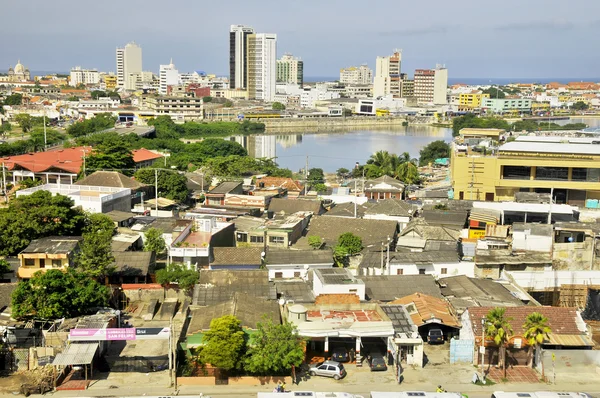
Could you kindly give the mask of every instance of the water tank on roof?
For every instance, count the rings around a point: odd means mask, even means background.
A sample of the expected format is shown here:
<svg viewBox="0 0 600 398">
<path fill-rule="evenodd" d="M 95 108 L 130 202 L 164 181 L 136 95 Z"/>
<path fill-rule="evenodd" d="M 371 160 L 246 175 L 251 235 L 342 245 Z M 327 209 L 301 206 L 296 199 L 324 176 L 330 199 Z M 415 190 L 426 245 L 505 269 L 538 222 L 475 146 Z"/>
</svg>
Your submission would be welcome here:
<svg viewBox="0 0 600 398">
<path fill-rule="evenodd" d="M 307 321 L 307 308 L 300 304 L 295 304 L 288 307 L 288 321 L 293 324 L 298 325 L 302 323 Z"/>
</svg>

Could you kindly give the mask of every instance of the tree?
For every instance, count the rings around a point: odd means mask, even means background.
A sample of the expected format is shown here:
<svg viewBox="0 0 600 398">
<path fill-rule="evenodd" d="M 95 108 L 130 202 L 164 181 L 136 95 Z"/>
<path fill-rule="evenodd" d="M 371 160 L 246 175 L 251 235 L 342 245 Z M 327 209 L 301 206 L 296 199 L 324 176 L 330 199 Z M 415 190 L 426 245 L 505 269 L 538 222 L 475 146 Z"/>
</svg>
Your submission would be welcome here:
<svg viewBox="0 0 600 398">
<path fill-rule="evenodd" d="M 208 103 L 212 102 L 213 98 L 210 96 L 206 96 L 202 98 L 202 99 L 204 103 Z"/>
<path fill-rule="evenodd" d="M 224 102 L 223 107 L 228 108 L 233 107 L 233 102 L 229 100 L 228 100 Z"/>
<path fill-rule="evenodd" d="M 17 319 L 45 319 L 50 320 L 62 318 L 70 318 L 89 313 L 91 308 L 107 305 L 109 294 L 108 289 L 86 275 L 78 272 L 69 267 L 65 272 L 57 269 L 50 269 L 45 272 L 40 271 L 35 273 L 31 279 L 20 281 L 12 296 L 12 316 Z"/>
<path fill-rule="evenodd" d="M 165 268 L 161 269 L 156 272 L 156 276 L 157 282 L 163 285 L 170 284 L 178 284 L 181 289 L 187 290 L 193 287 L 198 281 L 199 276 L 197 271 L 190 269 L 179 263 L 172 263 Z"/>
<path fill-rule="evenodd" d="M 589 109 L 589 105 L 586 103 L 582 101 L 577 101 L 579 102 L 575 102 L 572 106 L 572 109 L 577 111 L 581 111 Z"/>
<path fill-rule="evenodd" d="M 4 259 L 0 259 L 0 276 L 11 271 L 11 269 L 9 263 Z"/>
<path fill-rule="evenodd" d="M 154 186 L 155 182 L 155 172 L 158 178 L 158 195 L 180 202 L 184 201 L 188 198 L 189 191 L 187 187 L 187 178 L 174 171 L 161 170 L 155 171 L 155 169 L 149 168 L 144 168 L 137 171 L 134 176 L 137 181 Z"/>
<path fill-rule="evenodd" d="M 504 371 L 504 376 L 506 379 L 506 348 L 509 338 L 513 332 L 510 322 L 513 319 L 505 316 L 505 308 L 498 307 L 492 309 L 486 314 L 485 323 L 485 331 L 484 331 L 486 338 L 491 338 L 498 347 L 499 349 L 499 359 Z"/>
<path fill-rule="evenodd" d="M 539 353 L 540 347 L 544 340 L 548 338 L 551 331 L 551 329 L 548 325 L 548 319 L 538 312 L 533 312 L 527 316 L 524 325 L 523 323 L 524 337 L 527 341 L 529 346 L 529 364 L 532 366 L 534 354 L 534 348 L 535 346 L 535 351 Z"/>
<path fill-rule="evenodd" d="M 23 97 L 22 94 L 18 93 L 13 93 L 5 98 L 3 102 L 5 106 L 6 105 L 14 106 L 15 105 L 22 105 L 22 101 Z"/>
<path fill-rule="evenodd" d="M 107 216 L 103 214 L 91 214 L 87 216 L 86 224 L 83 230 L 83 240 L 80 246 L 80 250 L 75 257 L 75 263 L 77 270 L 93 278 L 101 278 L 111 274 L 114 270 L 114 257 L 112 253 L 111 240 L 115 229 L 114 222 Z"/>
<path fill-rule="evenodd" d="M 353 111 L 351 109 L 345 108 L 343 110 L 343 116 L 345 117 L 349 117 L 353 115 Z"/>
<path fill-rule="evenodd" d="M 395 177 L 401 181 L 407 184 L 415 184 L 421 181 L 418 169 L 416 165 L 410 161 L 407 161 L 402 163 L 398 166 L 396 170 Z"/>
<path fill-rule="evenodd" d="M 67 100 L 68 101 L 77 102 L 79 101 L 79 97 L 73 95 L 73 96 L 68 97 Z"/>
<path fill-rule="evenodd" d="M 450 145 L 442 140 L 437 140 L 430 143 L 420 150 L 419 165 L 423 166 L 433 162 L 439 158 L 448 158 L 450 155 Z"/>
<path fill-rule="evenodd" d="M 308 236 L 308 244 L 314 249 L 318 249 L 323 245 L 321 237 L 316 235 L 310 235 L 312 236 Z"/>
<path fill-rule="evenodd" d="M 127 172 L 135 167 L 135 164 L 132 153 L 123 137 L 116 135 L 111 135 L 109 139 L 104 140 L 101 144 L 97 145 L 91 155 L 86 158 L 86 170 L 90 170 L 91 172 L 101 170 L 119 170 Z"/>
<path fill-rule="evenodd" d="M 325 180 L 324 173 L 323 169 L 319 168 L 310 168 L 308 174 L 308 181 L 312 183 L 323 183 Z"/>
<path fill-rule="evenodd" d="M 349 174 L 350 172 L 351 171 L 345 168 L 339 168 L 336 172 L 337 176 L 342 178 L 346 178 Z"/>
<path fill-rule="evenodd" d="M 323 183 L 318 183 L 313 186 L 313 188 L 314 190 L 319 193 L 327 191 L 327 186 Z"/>
<path fill-rule="evenodd" d="M 286 106 L 283 104 L 279 102 L 273 102 L 272 107 L 272 109 L 278 111 L 282 111 L 286 109 Z"/>
<path fill-rule="evenodd" d="M 28 114 L 17 114 L 15 117 L 15 121 L 17 122 L 24 133 L 26 133 L 30 131 L 33 126 L 33 124 L 32 117 Z"/>
<path fill-rule="evenodd" d="M 352 255 L 359 253 L 363 249 L 362 243 L 362 239 L 358 236 L 355 235 L 350 232 L 347 232 L 339 236 L 338 241 L 338 246 L 346 248 L 349 254 Z"/>
<path fill-rule="evenodd" d="M 227 315 L 222 317 L 213 319 L 210 324 L 210 328 L 204 335 L 205 344 L 199 358 L 205 363 L 227 371 L 240 367 L 245 347 L 245 337 L 239 319 L 231 315 Z"/>
<path fill-rule="evenodd" d="M 303 361 L 305 356 L 304 349 L 305 343 L 299 335 L 295 326 L 288 322 L 281 324 L 275 324 L 265 316 L 263 322 L 257 322 L 257 331 L 252 335 L 248 345 L 247 355 L 244 361 L 244 368 L 248 371 L 256 374 L 265 375 L 288 373 L 294 367 L 300 366 Z"/>
<path fill-rule="evenodd" d="M 79 235 L 84 224 L 84 215 L 80 210 L 73 208 L 74 203 L 70 198 L 60 195 L 53 196 L 49 191 L 37 191 L 30 195 L 17 197 L 11 201 L 8 208 L 0 209 L 0 255 L 16 255 L 29 244 L 31 240 L 49 236 L 58 236 Z"/>
<path fill-rule="evenodd" d="M 496 87 L 490 87 L 487 89 L 482 91 L 483 94 L 489 94 L 491 99 L 502 99 L 506 97 L 505 92 L 500 89 Z"/>
<path fill-rule="evenodd" d="M 156 228 L 149 228 L 144 234 L 145 238 L 144 251 L 151 251 L 156 254 L 163 253 L 166 249 L 166 245 L 164 240 L 162 236 L 162 231 Z"/>
<path fill-rule="evenodd" d="M 455 117 L 452 121 L 453 127 L 453 136 L 458 136 L 461 129 L 466 128 L 496 128 L 500 129 L 509 130 L 510 126 L 508 122 L 500 118 L 494 117 L 478 117 L 472 113 L 467 113 L 465 116 Z"/>
</svg>

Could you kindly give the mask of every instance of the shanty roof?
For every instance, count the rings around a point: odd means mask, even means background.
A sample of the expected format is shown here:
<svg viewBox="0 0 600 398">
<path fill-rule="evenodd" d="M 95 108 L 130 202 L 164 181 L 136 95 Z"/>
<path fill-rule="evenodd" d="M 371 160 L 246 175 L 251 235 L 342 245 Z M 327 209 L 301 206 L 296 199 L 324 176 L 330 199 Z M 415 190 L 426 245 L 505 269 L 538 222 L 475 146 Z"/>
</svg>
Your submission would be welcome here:
<svg viewBox="0 0 600 398">
<path fill-rule="evenodd" d="M 82 238 L 78 237 L 52 236 L 54 237 L 46 237 L 33 240 L 30 243 L 21 253 L 22 254 L 36 253 L 57 254 L 69 254 L 75 249 Z"/>
<path fill-rule="evenodd" d="M 128 220 L 134 217 L 135 215 L 134 213 L 121 211 L 117 210 L 113 210 L 105 214 L 114 222 L 120 222 Z"/>
<path fill-rule="evenodd" d="M 348 202 L 349 203 L 345 203 L 337 204 L 329 210 L 324 214 L 325 216 L 346 217 L 353 218 L 355 214 L 355 208 L 356 206 L 356 216 L 359 218 L 363 218 L 367 210 L 375 204 L 373 203 L 367 202 L 363 204 L 359 204 L 355 205 L 356 204 Z"/>
<path fill-rule="evenodd" d="M 0 163 L 4 163 L 8 170 L 23 169 L 37 173 L 47 171 L 51 169 L 59 169 L 71 173 L 76 174 L 80 172 L 83 162 L 83 156 L 91 153 L 92 147 L 75 147 L 70 148 L 31 153 L 20 155 L 0 158 Z"/>
<path fill-rule="evenodd" d="M 412 216 L 417 208 L 408 202 L 397 199 L 385 199 L 371 204 L 365 209 L 364 213 L 367 215 L 373 215 L 382 214 L 392 216 Z"/>
<path fill-rule="evenodd" d="M 312 217 L 309 226 L 307 236 L 311 236 L 315 235 L 321 237 L 324 242 L 331 247 L 335 245 L 340 235 L 344 233 L 349 232 L 360 237 L 365 248 L 371 245 L 377 245 L 377 249 L 381 247 L 382 243 L 386 242 L 395 235 L 398 225 L 397 221 L 389 220 L 355 219 L 346 218 L 317 216 L 319 217 Z"/>
<path fill-rule="evenodd" d="M 486 250 L 480 249 L 476 249 L 475 263 L 479 265 L 528 264 L 543 266 L 545 264 L 552 264 L 552 253 L 534 252 L 529 252 L 521 253 L 513 252 L 509 249 Z"/>
<path fill-rule="evenodd" d="M 311 212 L 315 215 L 321 215 L 324 211 L 321 200 L 311 199 L 295 199 L 273 198 L 270 203 L 268 210 L 277 213 L 292 214 L 298 212 Z"/>
<path fill-rule="evenodd" d="M 266 261 L 268 265 L 291 264 L 329 264 L 333 265 L 333 254 L 331 250 L 293 250 L 279 249 L 281 250 L 273 249 L 275 250 L 270 249 L 267 253 L 266 257 Z"/>
<path fill-rule="evenodd" d="M 137 189 L 147 186 L 119 172 L 113 171 L 96 171 L 83 179 L 75 183 L 75 185 L 94 186 L 116 187 L 123 188 Z"/>
<path fill-rule="evenodd" d="M 520 299 L 516 297 L 502 284 L 489 279 L 472 278 L 462 275 L 443 278 L 440 282 L 442 295 L 449 299 L 454 304 L 454 299 L 467 300 L 467 306 L 488 306 L 493 303 L 496 303 L 503 306 L 520 306 L 524 304 Z"/>
<path fill-rule="evenodd" d="M 462 229 L 466 223 L 467 215 L 467 211 L 458 211 L 436 210 L 425 210 L 422 212 L 422 216 L 429 226 L 448 226 L 460 229 Z"/>
<path fill-rule="evenodd" d="M 441 225 L 434 226 L 430 225 L 422 218 L 415 218 L 409 222 L 403 230 L 402 230 L 400 239 L 407 238 L 405 237 L 412 238 L 417 237 L 424 240 L 453 241 L 457 241 L 460 236 L 460 229 L 455 226 L 439 226 Z"/>
<path fill-rule="evenodd" d="M 418 327 L 433 322 L 456 328 L 460 327 L 460 323 L 453 311 L 449 303 L 443 299 L 434 297 L 419 293 L 415 293 L 395 300 L 389 304 L 401 304 L 405 306 L 413 321 Z"/>
<path fill-rule="evenodd" d="M 57 354 L 52 363 L 53 366 L 85 365 L 91 364 L 99 345 L 97 342 L 75 342 L 68 345 L 65 351 Z"/>
<path fill-rule="evenodd" d="M 122 275 L 134 276 L 137 275 L 141 276 L 149 274 L 150 267 L 154 262 L 154 252 L 137 251 L 133 252 L 124 251 L 122 252 L 112 252 L 114 259 L 115 272 Z"/>
<path fill-rule="evenodd" d="M 277 294 L 274 283 L 268 281 L 268 270 L 204 270 L 200 272 L 199 283 L 194 287 L 193 300 L 192 304 L 205 306 L 231 300 L 236 292 L 246 293 L 252 296 L 268 299 L 276 299 Z"/>
<path fill-rule="evenodd" d="M 260 266 L 262 263 L 262 257 L 263 247 L 216 247 L 212 249 L 213 251 L 213 258 L 210 264 L 213 265 L 253 265 Z"/>
<path fill-rule="evenodd" d="M 315 301 L 315 298 L 312 290 L 312 286 L 309 282 L 305 281 L 287 280 L 276 280 L 275 283 L 277 291 L 277 295 L 287 300 L 292 300 L 296 302 L 303 303 L 311 303 Z"/>
<path fill-rule="evenodd" d="M 435 297 L 442 298 L 439 288 L 432 275 L 378 275 L 376 276 L 360 276 L 360 279 L 363 280 L 366 286 L 366 297 L 371 300 L 390 302 L 398 298 L 404 297 L 417 292 L 429 295 Z"/>
<path fill-rule="evenodd" d="M 1 313 L 4 308 L 12 306 L 11 305 L 11 298 L 12 292 L 16 289 L 17 285 L 17 283 L 0 283 L 0 311 Z"/>
<path fill-rule="evenodd" d="M 226 194 L 230 192 L 238 187 L 244 183 L 237 181 L 226 181 L 221 183 L 217 186 L 208 192 L 208 194 Z"/>
</svg>

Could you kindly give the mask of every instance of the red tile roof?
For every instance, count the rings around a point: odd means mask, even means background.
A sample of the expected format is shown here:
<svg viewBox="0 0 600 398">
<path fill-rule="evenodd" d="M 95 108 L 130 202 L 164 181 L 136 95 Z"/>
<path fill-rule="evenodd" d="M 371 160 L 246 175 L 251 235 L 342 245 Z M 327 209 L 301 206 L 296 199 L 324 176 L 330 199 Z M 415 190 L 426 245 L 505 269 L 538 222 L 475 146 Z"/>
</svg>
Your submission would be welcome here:
<svg viewBox="0 0 600 398">
<path fill-rule="evenodd" d="M 315 298 L 315 305 L 336 304 L 360 304 L 360 299 L 358 295 L 351 293 L 353 294 L 321 294 Z"/>
<path fill-rule="evenodd" d="M 414 304 L 416 312 L 411 313 L 411 318 L 416 326 L 421 326 L 431 321 L 431 319 L 439 319 L 442 324 L 453 327 L 460 327 L 460 323 L 451 308 L 448 302 L 442 299 L 419 293 L 414 293 L 414 294 L 397 299 L 388 304 L 399 304 L 407 306 Z"/>
<path fill-rule="evenodd" d="M 300 192 L 304 189 L 303 185 L 299 182 L 294 180 L 290 178 L 282 177 L 264 177 L 256 180 L 256 185 L 259 186 L 262 182 L 265 188 L 275 187 L 279 187 L 287 189 L 289 191 L 296 191 Z"/>
<path fill-rule="evenodd" d="M 561 335 L 581 335 L 583 332 L 578 328 L 576 320 L 578 311 L 574 308 L 558 307 L 539 307 L 521 306 L 519 307 L 506 307 L 505 317 L 513 318 L 510 322 L 514 335 L 522 335 L 523 331 L 523 325 L 528 315 L 534 312 L 538 312 L 548 319 L 547 325 L 552 329 L 552 334 Z M 481 335 L 481 320 L 493 307 L 470 307 L 468 310 L 472 326 L 475 336 Z"/>
<path fill-rule="evenodd" d="M 22 155 L 12 156 L 0 158 L 0 163 L 4 162 L 8 170 L 23 169 L 37 173 L 44 172 L 54 168 L 75 174 L 79 173 L 83 162 L 83 150 L 88 156 L 91 151 L 91 147 L 76 147 L 72 148 L 53 150 L 42 152 L 30 153 Z"/>
<path fill-rule="evenodd" d="M 137 163 L 161 158 L 164 156 L 143 148 L 141 149 L 132 151 L 133 157 L 134 162 Z"/>
</svg>

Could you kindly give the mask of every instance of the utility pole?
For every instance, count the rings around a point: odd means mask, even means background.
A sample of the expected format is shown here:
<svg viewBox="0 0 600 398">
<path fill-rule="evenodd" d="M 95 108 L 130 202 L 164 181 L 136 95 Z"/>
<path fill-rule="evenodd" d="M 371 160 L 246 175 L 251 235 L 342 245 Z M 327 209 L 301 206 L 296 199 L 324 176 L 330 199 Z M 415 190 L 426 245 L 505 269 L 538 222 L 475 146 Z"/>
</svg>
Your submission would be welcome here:
<svg viewBox="0 0 600 398">
<path fill-rule="evenodd" d="M 155 169 L 155 201 L 156 213 L 156 217 L 158 217 L 158 171 L 159 170 Z"/>
<path fill-rule="evenodd" d="M 172 348 L 173 344 L 173 323 L 171 318 L 170 322 L 169 339 L 169 356 L 168 354 L 169 364 L 170 377 L 171 387 L 173 384 L 173 354 L 172 356 L 173 350 Z"/>
<path fill-rule="evenodd" d="M 550 226 L 552 217 L 552 212 L 553 196 L 553 192 L 554 188 L 552 186 L 551 188 L 550 197 L 549 209 L 548 220 L 547 222 Z"/>
<path fill-rule="evenodd" d="M 86 156 L 85 149 L 82 149 L 83 155 L 83 176 L 86 177 Z"/>
<path fill-rule="evenodd" d="M 470 200 L 473 200 L 473 195 L 474 179 L 475 167 L 474 162 L 474 158 L 472 158 L 471 178 L 470 189 Z"/>
<path fill-rule="evenodd" d="M 357 182 L 355 178 L 354 199 L 354 218 L 357 218 Z"/>
<path fill-rule="evenodd" d="M 386 264 L 388 272 L 388 275 L 390 275 L 390 242 L 391 240 L 388 234 L 387 239 L 387 259 Z"/>
<path fill-rule="evenodd" d="M 481 321 L 482 329 L 481 344 L 480 348 L 481 358 L 481 381 L 484 385 L 485 384 L 484 363 L 485 348 L 484 344 L 485 340 L 485 318 L 482 318 Z"/>
<path fill-rule="evenodd" d="M 5 164 L 3 161 L 2 166 L 2 171 L 3 189 L 5 199 L 5 203 L 8 203 L 8 199 L 6 185 L 6 177 Z"/>
<path fill-rule="evenodd" d="M 383 241 L 382 244 L 380 253 L 381 253 L 380 259 L 380 263 L 381 275 L 383 275 L 384 256 L 384 254 Z"/>
<path fill-rule="evenodd" d="M 44 151 L 46 151 L 47 147 L 47 142 L 46 125 L 46 111 L 44 107 L 43 121 L 44 133 Z"/>
</svg>

